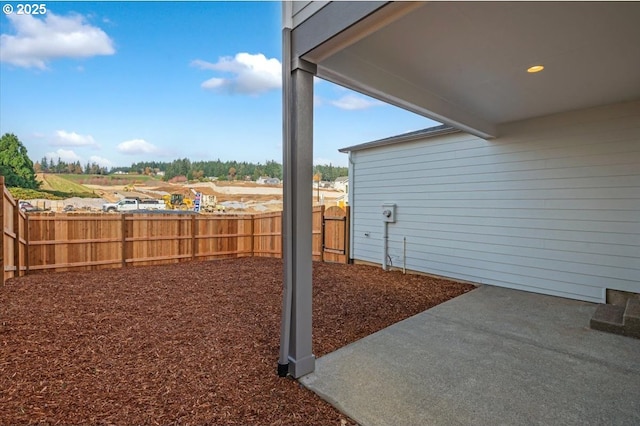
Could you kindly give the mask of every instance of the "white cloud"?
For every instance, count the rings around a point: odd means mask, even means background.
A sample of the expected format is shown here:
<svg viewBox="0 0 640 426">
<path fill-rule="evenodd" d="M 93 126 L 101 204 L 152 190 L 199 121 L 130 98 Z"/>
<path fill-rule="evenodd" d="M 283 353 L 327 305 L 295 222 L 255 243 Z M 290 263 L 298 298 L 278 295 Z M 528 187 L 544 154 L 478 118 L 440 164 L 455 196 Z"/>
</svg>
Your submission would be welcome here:
<svg viewBox="0 0 640 426">
<path fill-rule="evenodd" d="M 201 87 L 207 89 L 222 89 L 225 84 L 226 79 L 218 78 L 210 78 L 212 79 L 207 80 L 201 84 Z"/>
<path fill-rule="evenodd" d="M 242 94 L 257 95 L 272 90 L 281 88 L 282 82 L 282 67 L 280 61 L 274 58 L 267 59 L 263 54 L 238 53 L 233 57 L 221 57 L 216 64 L 197 59 L 190 64 L 201 69 L 210 70 L 231 74 L 229 78 L 219 77 L 214 77 L 202 83 L 202 88 L 220 93 L 231 94 Z"/>
<path fill-rule="evenodd" d="M 59 159 L 62 161 L 69 163 L 79 161 L 82 159 L 72 150 L 66 150 L 61 148 L 54 152 L 50 152 L 45 155 L 45 157 L 54 161 L 55 163 Z"/>
<path fill-rule="evenodd" d="M 56 133 L 55 139 L 52 143 L 52 145 L 57 146 L 92 146 L 97 147 L 98 145 L 94 139 L 91 135 L 82 135 L 75 132 L 68 132 L 64 130 L 57 130 Z"/>
<path fill-rule="evenodd" d="M 60 58 L 84 58 L 99 55 L 113 55 L 115 51 L 111 38 L 102 30 L 87 23 L 84 17 L 80 15 L 59 16 L 48 11 L 44 19 L 38 19 L 30 15 L 6 15 L 15 30 L 15 35 L 5 34 L 0 35 L 0 62 L 7 62 L 20 67 L 46 69 L 49 61 Z"/>
<path fill-rule="evenodd" d="M 353 94 L 348 94 L 335 101 L 330 101 L 330 103 L 336 107 L 346 110 L 360 110 L 385 104 L 377 100 L 372 99 L 368 99 L 364 97 Z"/>
<path fill-rule="evenodd" d="M 95 163 L 103 167 L 111 167 L 113 163 L 109 160 L 105 158 L 97 156 L 92 156 L 88 159 L 90 163 Z"/>
<path fill-rule="evenodd" d="M 160 153 L 160 149 L 154 145 L 142 139 L 136 139 L 132 140 L 126 141 L 117 145 L 116 149 L 121 153 L 128 155 L 145 154 L 156 154 Z"/>
</svg>

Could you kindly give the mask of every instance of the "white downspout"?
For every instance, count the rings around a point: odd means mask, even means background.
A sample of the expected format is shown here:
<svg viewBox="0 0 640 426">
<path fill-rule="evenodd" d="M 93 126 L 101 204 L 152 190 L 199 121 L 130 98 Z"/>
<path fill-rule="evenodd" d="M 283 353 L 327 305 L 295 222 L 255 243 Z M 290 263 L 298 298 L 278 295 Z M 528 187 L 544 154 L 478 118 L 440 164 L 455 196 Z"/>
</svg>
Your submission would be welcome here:
<svg viewBox="0 0 640 426">
<path fill-rule="evenodd" d="M 355 244 L 355 240 L 354 229 L 355 231 L 354 202 L 355 197 L 354 193 L 355 189 L 354 187 L 355 177 L 355 160 L 353 156 L 353 152 L 349 150 L 348 157 L 349 165 L 348 188 L 347 193 L 350 216 L 349 221 L 350 225 L 349 234 L 350 241 L 349 242 L 349 258 L 352 262 L 354 258 Z"/>
</svg>

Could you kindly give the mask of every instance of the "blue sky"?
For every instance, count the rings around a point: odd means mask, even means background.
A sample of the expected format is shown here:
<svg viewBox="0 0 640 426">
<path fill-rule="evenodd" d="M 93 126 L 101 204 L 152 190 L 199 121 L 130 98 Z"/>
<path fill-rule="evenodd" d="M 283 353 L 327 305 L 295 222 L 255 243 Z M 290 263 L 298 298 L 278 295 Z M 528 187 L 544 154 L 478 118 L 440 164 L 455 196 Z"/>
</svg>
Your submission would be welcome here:
<svg viewBox="0 0 640 426">
<path fill-rule="evenodd" d="M 15 133 L 27 148 L 31 160 L 38 161 L 44 156 L 65 161 L 96 162 L 106 167 L 127 166 L 139 161 L 170 161 L 184 157 L 194 160 L 231 160 L 257 162 L 282 159 L 281 88 L 281 6 L 279 2 L 167 2 L 46 2 L 47 12 L 43 17 L 2 13 L 0 20 L 0 133 Z M 315 84 L 314 163 L 321 164 L 347 165 L 347 156 L 338 152 L 339 148 L 431 126 L 433 121 L 385 104 L 325 81 Z M 10 4 L 17 8 L 18 2 L 2 1 L 3 5 Z"/>
</svg>

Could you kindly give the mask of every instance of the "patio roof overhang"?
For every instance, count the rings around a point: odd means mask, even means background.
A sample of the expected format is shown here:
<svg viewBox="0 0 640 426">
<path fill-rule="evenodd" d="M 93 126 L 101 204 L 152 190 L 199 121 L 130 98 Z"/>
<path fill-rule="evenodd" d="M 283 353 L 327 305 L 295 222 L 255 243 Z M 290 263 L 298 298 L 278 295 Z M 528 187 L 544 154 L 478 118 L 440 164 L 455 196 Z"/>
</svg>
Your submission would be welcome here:
<svg viewBox="0 0 640 426">
<path fill-rule="evenodd" d="M 483 138 L 499 137 L 504 124 L 557 113 L 640 99 L 640 2 L 296 2 L 283 2 L 283 130 L 284 200 L 283 245 L 285 293 L 283 301 L 279 374 L 299 377 L 313 371 L 315 363 L 311 339 L 311 201 L 313 144 L 313 75 L 322 78 Z M 545 67 L 541 72 L 532 73 L 527 70 L 536 64 Z"/>
<path fill-rule="evenodd" d="M 350 2 L 331 2 L 299 25 L 292 32 L 293 54 L 317 66 L 317 76 L 389 103 L 485 138 L 497 136 L 501 124 L 562 112 L 640 99 L 640 2 L 362 2 L 358 5 Z M 533 65 L 544 65 L 544 70 L 537 73 L 526 72 Z"/>
</svg>

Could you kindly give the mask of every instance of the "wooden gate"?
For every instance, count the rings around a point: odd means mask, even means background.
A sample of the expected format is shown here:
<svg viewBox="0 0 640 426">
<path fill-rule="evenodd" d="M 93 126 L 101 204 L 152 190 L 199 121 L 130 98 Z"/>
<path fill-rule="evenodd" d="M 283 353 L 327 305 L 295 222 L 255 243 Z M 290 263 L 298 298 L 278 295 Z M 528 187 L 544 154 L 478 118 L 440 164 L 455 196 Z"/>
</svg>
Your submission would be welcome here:
<svg viewBox="0 0 640 426">
<path fill-rule="evenodd" d="M 342 263 L 348 263 L 349 259 L 349 206 L 344 209 L 337 206 L 333 206 L 326 209 L 323 216 L 323 261 L 327 262 Z"/>
</svg>

